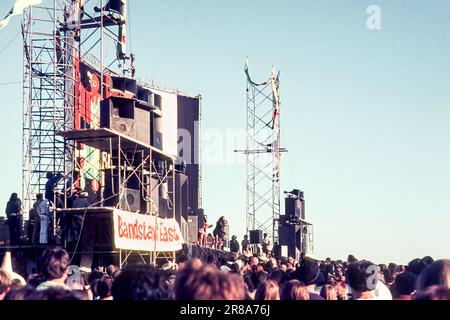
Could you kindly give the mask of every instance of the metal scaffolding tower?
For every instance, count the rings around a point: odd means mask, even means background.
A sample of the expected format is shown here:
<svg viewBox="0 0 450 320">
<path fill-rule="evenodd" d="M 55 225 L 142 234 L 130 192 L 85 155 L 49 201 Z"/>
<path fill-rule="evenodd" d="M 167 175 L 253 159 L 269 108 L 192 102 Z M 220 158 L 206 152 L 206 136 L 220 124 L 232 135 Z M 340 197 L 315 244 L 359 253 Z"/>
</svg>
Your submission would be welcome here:
<svg viewBox="0 0 450 320">
<path fill-rule="evenodd" d="M 26 211 L 31 208 L 35 194 L 42 191 L 45 185 L 47 172 L 64 172 L 66 156 L 64 140 L 55 136 L 56 132 L 72 128 L 69 99 L 73 98 L 74 79 L 70 71 L 71 67 L 67 55 L 62 55 L 62 50 L 68 50 L 71 45 L 66 36 L 61 36 L 55 31 L 58 29 L 59 19 L 63 14 L 62 1 L 54 1 L 49 6 L 34 6 L 25 11 L 22 26 L 24 52 L 23 75 L 23 139 L 22 194 Z"/>
<path fill-rule="evenodd" d="M 106 169 L 114 167 L 119 174 L 118 181 L 118 195 L 120 199 L 127 197 L 122 193 L 131 175 L 137 176 L 144 194 L 142 196 L 147 202 L 146 214 L 158 215 L 150 197 L 157 187 L 163 188 L 168 195 L 170 216 L 174 215 L 175 207 L 174 203 L 175 191 L 166 190 L 173 181 L 175 165 L 171 159 L 161 159 L 161 151 L 135 141 L 130 142 L 133 148 L 124 150 L 124 141 L 129 141 L 128 137 L 123 137 L 114 132 L 107 132 L 107 137 L 96 137 L 92 135 L 100 126 L 100 103 L 105 97 L 109 84 L 105 83 L 106 77 L 116 76 L 134 78 L 134 55 L 128 55 L 126 49 L 127 19 L 126 0 L 120 1 L 120 9 L 107 6 L 108 0 L 49 0 L 40 5 L 32 6 L 25 10 L 22 25 L 24 54 L 23 61 L 23 138 L 22 193 L 26 213 L 32 206 L 36 194 L 44 191 L 48 172 L 65 174 L 58 188 L 66 192 L 72 192 L 75 174 L 97 182 L 104 187 Z M 81 67 L 89 68 L 88 74 L 91 90 L 99 93 L 98 102 L 90 104 L 82 101 L 81 90 Z M 175 260 L 175 253 L 164 253 L 154 251 L 146 253 L 150 256 L 149 263 L 156 263 L 157 259 Z M 125 251 L 124 260 L 120 249 L 120 264 L 125 263 L 131 252 Z M 67 200 L 62 208 L 53 208 L 54 213 L 68 209 Z M 103 206 L 104 197 L 102 192 L 101 200 L 91 206 Z M 126 210 L 126 205 L 119 201 L 118 208 Z M 166 162 L 162 171 L 155 164 Z M 108 142 L 104 145 L 105 138 Z M 82 136 L 87 132 L 88 136 Z"/>
<path fill-rule="evenodd" d="M 246 63 L 245 71 L 247 78 L 247 135 L 246 150 L 236 151 L 246 154 L 246 232 L 259 229 L 271 236 L 274 243 L 278 243 L 278 221 L 281 213 L 280 200 L 280 171 L 281 153 L 288 151 L 280 146 L 280 108 L 281 104 L 280 99 L 279 76 L 274 67 L 268 80 L 262 83 L 256 83 L 251 79 L 248 68 Z"/>
</svg>

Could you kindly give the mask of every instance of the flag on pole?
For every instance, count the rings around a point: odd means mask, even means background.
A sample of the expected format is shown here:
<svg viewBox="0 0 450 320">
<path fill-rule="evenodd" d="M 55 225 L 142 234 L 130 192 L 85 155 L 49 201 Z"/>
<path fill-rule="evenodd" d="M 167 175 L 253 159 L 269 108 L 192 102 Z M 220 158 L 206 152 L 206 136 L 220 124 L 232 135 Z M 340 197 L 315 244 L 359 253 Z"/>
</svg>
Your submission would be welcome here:
<svg viewBox="0 0 450 320">
<path fill-rule="evenodd" d="M 22 14 L 25 8 L 26 8 L 32 5 L 36 5 L 40 4 L 44 1 L 42 0 L 16 0 L 16 1 L 13 7 L 9 12 L 4 19 L 0 21 L 0 30 L 7 26 L 10 18 L 16 15 Z"/>
</svg>

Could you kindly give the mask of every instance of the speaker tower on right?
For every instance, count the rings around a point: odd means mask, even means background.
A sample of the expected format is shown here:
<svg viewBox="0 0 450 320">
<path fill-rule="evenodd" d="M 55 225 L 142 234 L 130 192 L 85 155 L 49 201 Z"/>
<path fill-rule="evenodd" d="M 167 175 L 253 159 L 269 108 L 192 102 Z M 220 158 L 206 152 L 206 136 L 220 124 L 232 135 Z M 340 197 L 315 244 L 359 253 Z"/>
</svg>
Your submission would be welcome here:
<svg viewBox="0 0 450 320">
<path fill-rule="evenodd" d="M 311 256 L 313 253 L 313 225 L 306 221 L 304 192 L 298 189 L 293 190 L 288 192 L 284 191 L 285 197 L 285 214 L 280 216 L 279 225 L 279 246 L 288 248 L 288 256 L 299 260 L 302 253 L 307 256 Z"/>
</svg>

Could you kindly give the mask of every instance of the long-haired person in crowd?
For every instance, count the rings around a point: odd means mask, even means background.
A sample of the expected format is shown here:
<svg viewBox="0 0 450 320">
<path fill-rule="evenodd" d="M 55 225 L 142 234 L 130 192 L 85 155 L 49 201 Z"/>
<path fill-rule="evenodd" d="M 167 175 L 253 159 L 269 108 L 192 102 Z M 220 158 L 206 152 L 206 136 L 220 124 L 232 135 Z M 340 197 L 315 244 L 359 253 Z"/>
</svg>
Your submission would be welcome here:
<svg viewBox="0 0 450 320">
<path fill-rule="evenodd" d="M 279 288 L 278 284 L 275 281 L 269 280 L 260 283 L 257 288 L 255 296 L 255 300 L 261 301 L 264 300 L 280 300 Z"/>
<path fill-rule="evenodd" d="M 322 286 L 320 293 L 321 297 L 325 300 L 338 300 L 337 298 L 337 294 L 335 289 L 336 288 L 331 285 L 324 285 L 326 286 Z"/>
<path fill-rule="evenodd" d="M 210 265 L 205 265 L 199 260 L 192 260 L 186 264 L 183 268 L 179 270 L 175 283 L 175 294 L 176 300 L 243 300 L 245 297 L 245 291 L 243 283 L 238 275 L 225 273 Z"/>
<path fill-rule="evenodd" d="M 289 280 L 283 287 L 281 291 L 280 299 L 284 301 L 299 300 L 309 300 L 309 293 L 305 286 L 299 281 L 297 280 Z"/>
</svg>

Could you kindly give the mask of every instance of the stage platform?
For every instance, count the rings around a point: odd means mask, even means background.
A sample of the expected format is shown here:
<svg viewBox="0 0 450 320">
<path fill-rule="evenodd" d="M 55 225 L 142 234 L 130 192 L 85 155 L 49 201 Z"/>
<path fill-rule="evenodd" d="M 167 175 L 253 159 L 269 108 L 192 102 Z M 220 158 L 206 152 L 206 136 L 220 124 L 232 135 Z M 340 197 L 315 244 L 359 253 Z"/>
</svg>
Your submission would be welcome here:
<svg viewBox="0 0 450 320">
<path fill-rule="evenodd" d="M 85 129 L 66 131 L 59 132 L 56 134 L 68 140 L 76 141 L 83 144 L 105 152 L 116 149 L 120 144 L 120 148 L 124 151 L 149 150 L 157 157 L 161 158 L 162 160 L 175 161 L 177 158 L 155 147 L 137 140 L 131 137 L 110 129 L 104 128 L 99 128 L 95 129 Z"/>
</svg>

